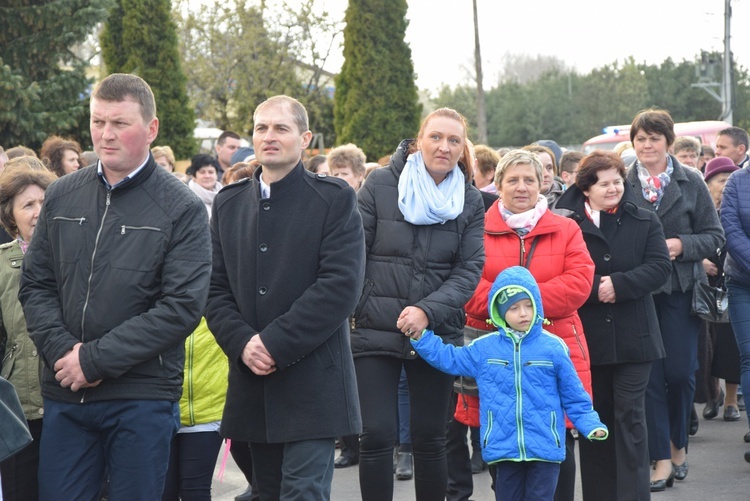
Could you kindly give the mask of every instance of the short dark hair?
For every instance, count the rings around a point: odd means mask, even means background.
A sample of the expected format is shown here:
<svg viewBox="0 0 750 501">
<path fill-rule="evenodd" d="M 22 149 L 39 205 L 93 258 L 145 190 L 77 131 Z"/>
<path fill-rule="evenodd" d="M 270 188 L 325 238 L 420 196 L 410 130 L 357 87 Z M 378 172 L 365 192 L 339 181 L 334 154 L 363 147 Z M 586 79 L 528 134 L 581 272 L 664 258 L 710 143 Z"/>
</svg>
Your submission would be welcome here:
<svg viewBox="0 0 750 501">
<path fill-rule="evenodd" d="M 718 135 L 724 135 L 728 136 L 732 139 L 734 147 L 741 144 L 745 146 L 747 151 L 750 147 L 750 138 L 747 131 L 739 127 L 735 127 L 733 126 L 719 131 Z"/>
<path fill-rule="evenodd" d="M 655 133 L 664 135 L 667 141 L 667 147 L 672 146 L 675 140 L 674 121 L 668 112 L 664 110 L 651 108 L 642 111 L 637 114 L 632 123 L 630 129 L 630 139 L 633 144 L 634 140 L 638 132 L 642 130 L 648 133 Z"/>
<path fill-rule="evenodd" d="M 242 138 L 237 133 L 230 131 L 225 131 L 220 134 L 220 135 L 217 140 L 217 145 L 222 146 L 225 142 L 227 138 L 231 138 L 234 139 L 239 140 Z"/>
<path fill-rule="evenodd" d="M 577 151 L 566 151 L 562 156 L 560 162 L 560 173 L 565 172 L 572 174 L 575 170 L 577 164 L 579 164 L 584 157 L 584 153 Z"/>
<path fill-rule="evenodd" d="M 598 172 L 616 168 L 621 177 L 625 178 L 626 173 L 624 163 L 620 156 L 612 151 L 596 150 L 585 157 L 580 161 L 578 172 L 576 176 L 575 185 L 582 191 L 586 191 L 598 181 Z"/>
<path fill-rule="evenodd" d="M 153 93 L 149 85 L 140 76 L 129 74 L 115 73 L 108 76 L 96 85 L 92 94 L 92 99 L 110 102 L 120 102 L 125 101 L 129 98 L 140 104 L 142 117 L 145 123 L 149 123 L 156 115 L 156 106 Z"/>
<path fill-rule="evenodd" d="M 192 157 L 190 166 L 186 170 L 186 174 L 194 177 L 201 168 L 208 166 L 215 167 L 214 161 L 215 161 L 214 157 L 208 154 L 200 153 Z"/>
<path fill-rule="evenodd" d="M 45 191 L 51 182 L 57 179 L 55 175 L 49 171 L 36 165 L 32 167 L 20 163 L 15 166 L 6 164 L 6 168 L 0 175 L 0 223 L 12 237 L 18 236 L 18 228 L 13 213 L 13 202 L 15 197 L 29 186 L 34 185 L 38 186 Z"/>
</svg>

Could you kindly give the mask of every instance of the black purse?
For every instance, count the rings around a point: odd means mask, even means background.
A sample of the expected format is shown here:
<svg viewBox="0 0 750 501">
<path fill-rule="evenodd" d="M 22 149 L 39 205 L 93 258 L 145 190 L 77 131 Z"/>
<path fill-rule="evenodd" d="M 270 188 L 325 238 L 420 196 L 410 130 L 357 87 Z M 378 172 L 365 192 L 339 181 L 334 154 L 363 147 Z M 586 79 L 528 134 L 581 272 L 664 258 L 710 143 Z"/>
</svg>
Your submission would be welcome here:
<svg viewBox="0 0 750 501">
<path fill-rule="evenodd" d="M 723 272 L 717 286 L 712 286 L 703 280 L 702 263 L 698 262 L 694 266 L 694 278 L 693 291 L 691 307 L 691 314 L 695 315 L 709 322 L 716 323 L 729 323 L 728 298 L 728 293 L 725 286 Z M 701 267 L 700 271 L 696 272 L 696 267 Z"/>
<path fill-rule="evenodd" d="M 0 377 L 0 461 L 4 460 L 18 452 L 32 442 L 32 438 L 27 425 L 20 402 L 14 387 L 11 383 Z"/>
</svg>

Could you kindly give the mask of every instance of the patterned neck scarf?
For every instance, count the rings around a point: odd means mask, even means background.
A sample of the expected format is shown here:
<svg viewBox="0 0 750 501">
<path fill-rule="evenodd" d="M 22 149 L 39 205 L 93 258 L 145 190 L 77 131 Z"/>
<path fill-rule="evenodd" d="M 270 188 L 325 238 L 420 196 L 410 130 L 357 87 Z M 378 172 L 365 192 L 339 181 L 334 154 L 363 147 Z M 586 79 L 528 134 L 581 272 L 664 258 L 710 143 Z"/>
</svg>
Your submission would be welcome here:
<svg viewBox="0 0 750 501">
<path fill-rule="evenodd" d="M 23 254 L 25 254 L 27 251 L 29 247 L 30 243 L 25 241 L 19 236 L 18 235 L 17 240 L 18 242 Z"/>
<path fill-rule="evenodd" d="M 602 211 L 592 209 L 587 199 L 584 204 L 586 216 L 593 222 L 598 229 L 600 226 L 600 216 L 601 212 L 605 212 L 611 214 L 616 214 L 619 207 L 616 207 Z"/>
<path fill-rule="evenodd" d="M 640 162 L 636 162 L 637 173 L 642 187 L 642 192 L 644 199 L 648 201 L 654 205 L 654 209 L 658 209 L 665 191 L 671 180 L 671 176 L 674 169 L 671 157 L 667 155 L 667 167 L 665 171 L 653 177 L 644 166 Z"/>
<path fill-rule="evenodd" d="M 548 208 L 548 203 L 546 198 L 541 193 L 535 206 L 527 211 L 517 214 L 512 212 L 505 207 L 500 198 L 498 206 L 501 216 L 508 226 L 515 231 L 518 235 L 522 237 L 529 233 L 536 225 Z"/>
</svg>

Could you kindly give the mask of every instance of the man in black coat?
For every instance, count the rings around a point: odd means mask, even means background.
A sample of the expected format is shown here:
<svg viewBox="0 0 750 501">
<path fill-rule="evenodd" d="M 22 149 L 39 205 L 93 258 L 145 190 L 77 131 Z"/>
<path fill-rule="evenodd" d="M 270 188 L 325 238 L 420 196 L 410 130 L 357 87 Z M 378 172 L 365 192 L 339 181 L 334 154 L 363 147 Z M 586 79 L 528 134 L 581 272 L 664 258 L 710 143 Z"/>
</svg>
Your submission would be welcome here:
<svg viewBox="0 0 750 501">
<path fill-rule="evenodd" d="M 336 437 L 361 433 L 361 420 L 349 336 L 348 318 L 353 312 L 363 284 L 364 266 L 364 234 L 354 192 L 345 181 L 307 172 L 300 159 L 311 138 L 306 111 L 298 101 L 287 96 L 276 96 L 260 104 L 254 114 L 253 146 L 261 166 L 252 178 L 227 186 L 215 197 L 212 220 L 213 269 L 206 316 L 211 330 L 230 360 L 229 384 L 221 431 L 224 437 L 249 443 L 261 500 L 328 500 L 330 496 Z"/>
</svg>

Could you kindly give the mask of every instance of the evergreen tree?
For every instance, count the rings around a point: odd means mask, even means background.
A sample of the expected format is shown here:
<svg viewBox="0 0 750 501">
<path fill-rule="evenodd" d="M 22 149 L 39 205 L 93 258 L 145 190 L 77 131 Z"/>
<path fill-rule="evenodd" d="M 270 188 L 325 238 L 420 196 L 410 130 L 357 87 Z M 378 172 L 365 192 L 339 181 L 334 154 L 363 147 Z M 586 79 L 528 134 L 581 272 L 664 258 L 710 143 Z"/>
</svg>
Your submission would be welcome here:
<svg viewBox="0 0 750 501">
<path fill-rule="evenodd" d="M 83 42 L 94 26 L 105 18 L 113 0 L 4 0 L 0 6 L 0 144 L 7 148 L 21 144 L 38 150 L 45 138 L 53 134 L 83 139 L 78 131 L 88 127 L 88 109 L 86 96 L 90 83 L 85 74 L 87 62 L 76 57 L 70 48 Z"/>
<path fill-rule="evenodd" d="M 410 49 L 404 40 L 407 23 L 406 19 L 407 5 L 406 0 L 350 0 L 345 16 L 344 43 L 344 63 L 336 81 L 336 89 L 334 97 L 334 123 L 338 144 L 356 143 L 372 161 L 395 151 L 401 139 L 414 137 L 418 131 L 421 108 L 418 98 Z"/>
<path fill-rule="evenodd" d="M 171 0 L 118 0 L 112 11 L 101 37 L 102 53 L 108 73 L 130 73 L 139 75 L 150 85 L 154 93 L 160 125 L 154 145 L 169 145 L 174 151 L 177 158 L 187 159 L 195 153 L 197 145 L 193 138 L 194 114 L 189 104 L 186 88 L 187 79 L 181 67 L 175 23 L 171 16 Z"/>
</svg>

